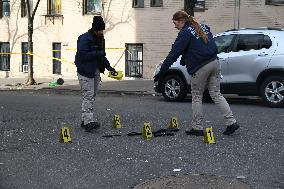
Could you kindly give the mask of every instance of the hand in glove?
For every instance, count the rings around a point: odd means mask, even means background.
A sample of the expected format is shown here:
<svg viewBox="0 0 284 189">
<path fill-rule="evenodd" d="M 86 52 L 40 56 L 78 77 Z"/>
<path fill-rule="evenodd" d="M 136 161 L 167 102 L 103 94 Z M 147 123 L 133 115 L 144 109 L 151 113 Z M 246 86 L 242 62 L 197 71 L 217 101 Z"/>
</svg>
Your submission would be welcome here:
<svg viewBox="0 0 284 189">
<path fill-rule="evenodd" d="M 154 78 L 154 82 L 156 82 L 167 72 L 165 70 L 161 68 L 158 74 L 157 74 L 152 78 Z"/>
<path fill-rule="evenodd" d="M 112 67 L 110 67 L 108 71 L 115 71 L 116 73 L 116 70 Z"/>
<path fill-rule="evenodd" d="M 154 82 L 157 82 L 164 74 L 164 72 L 161 72 L 161 71 L 152 78 L 154 78 Z"/>
</svg>

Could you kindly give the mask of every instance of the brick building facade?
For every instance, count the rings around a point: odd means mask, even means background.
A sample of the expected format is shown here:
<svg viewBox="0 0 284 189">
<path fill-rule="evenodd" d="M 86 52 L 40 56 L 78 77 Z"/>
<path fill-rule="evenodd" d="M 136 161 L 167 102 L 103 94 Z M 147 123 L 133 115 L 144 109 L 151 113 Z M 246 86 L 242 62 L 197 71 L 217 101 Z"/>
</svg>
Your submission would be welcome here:
<svg viewBox="0 0 284 189">
<path fill-rule="evenodd" d="M 35 16 L 34 25 L 33 43 L 34 47 L 34 77 L 47 78 L 55 78 L 59 77 L 68 78 L 76 78 L 76 69 L 73 63 L 76 50 L 76 45 L 77 37 L 88 30 L 91 26 L 93 15 L 100 14 L 105 18 L 106 24 L 106 30 L 105 35 L 107 52 L 107 56 L 112 66 L 119 70 L 123 70 L 124 74 L 129 77 L 135 77 L 152 78 L 155 65 L 165 58 L 178 32 L 174 27 L 171 20 L 173 13 L 184 8 L 184 0 L 63 0 L 41 0 Z M 284 0 L 199 0 L 195 10 L 195 16 L 199 22 L 206 22 L 214 33 L 238 27 L 271 27 L 284 28 Z M 27 44 L 27 22 L 25 0 L 0 0 L 1 4 L 0 9 L 0 53 L 0 78 L 10 77 L 21 78 L 26 77 L 28 68 L 27 61 L 28 56 L 20 53 L 26 52 Z M 32 6 L 35 6 L 36 0 L 31 1 Z M 2 54 L 11 52 L 11 54 Z"/>
</svg>

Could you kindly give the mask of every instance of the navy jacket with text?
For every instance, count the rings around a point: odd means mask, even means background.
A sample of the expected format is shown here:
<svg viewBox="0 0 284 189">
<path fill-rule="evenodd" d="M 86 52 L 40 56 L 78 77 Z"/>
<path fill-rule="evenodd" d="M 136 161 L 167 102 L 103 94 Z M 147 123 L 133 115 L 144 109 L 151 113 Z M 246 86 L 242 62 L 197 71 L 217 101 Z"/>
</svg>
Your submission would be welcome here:
<svg viewBox="0 0 284 189">
<path fill-rule="evenodd" d="M 89 31 L 79 36 L 77 42 L 77 51 L 75 57 L 75 63 L 77 68 L 77 72 L 81 75 L 90 78 L 94 78 L 95 73 L 96 69 L 100 69 L 100 72 L 103 72 L 105 67 L 108 71 L 112 71 L 113 68 L 111 67 L 109 62 L 105 56 L 105 51 L 104 44 L 99 40 L 104 40 L 102 37 L 101 39 L 94 37 Z"/>
<path fill-rule="evenodd" d="M 209 27 L 204 24 L 200 24 L 200 26 L 207 35 L 209 40 L 207 44 L 203 42 L 202 38 L 198 36 L 196 32 L 194 27 L 187 22 L 186 22 L 183 28 L 179 32 L 170 52 L 162 64 L 160 72 L 162 73 L 168 70 L 169 67 L 177 60 L 180 55 L 182 55 L 181 63 L 185 63 L 188 73 L 192 75 L 202 67 L 217 58 L 218 50 L 216 45 L 212 34 Z"/>
</svg>

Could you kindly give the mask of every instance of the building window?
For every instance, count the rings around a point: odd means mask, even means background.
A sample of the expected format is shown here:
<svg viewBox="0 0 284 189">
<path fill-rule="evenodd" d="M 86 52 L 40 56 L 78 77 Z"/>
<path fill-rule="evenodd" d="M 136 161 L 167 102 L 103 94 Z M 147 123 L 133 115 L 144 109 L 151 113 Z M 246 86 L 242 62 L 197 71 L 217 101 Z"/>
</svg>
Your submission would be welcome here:
<svg viewBox="0 0 284 189">
<path fill-rule="evenodd" d="M 162 7 L 163 5 L 163 0 L 151 0 L 151 7 Z"/>
<path fill-rule="evenodd" d="M 28 13 L 27 10 L 27 5 L 26 0 L 21 0 L 21 17 L 26 17 Z M 31 0 L 29 0 L 30 8 L 31 11 L 33 11 L 33 1 Z"/>
<path fill-rule="evenodd" d="M 9 42 L 0 42 L 0 70 L 3 71 L 9 71 L 10 69 L 10 46 Z"/>
<path fill-rule="evenodd" d="M 102 11 L 102 0 L 83 0 L 83 13 L 86 14 L 94 14 L 101 13 Z"/>
<path fill-rule="evenodd" d="M 26 17 L 27 15 L 27 11 L 26 0 L 21 0 L 21 17 Z"/>
<path fill-rule="evenodd" d="M 131 44 L 126 44 L 126 48 L 125 57 L 126 61 L 125 72 L 127 77 L 139 77 L 139 78 L 143 77 L 143 44 L 139 43 L 135 43 Z"/>
<path fill-rule="evenodd" d="M 28 72 L 28 63 L 30 56 L 26 54 L 28 51 L 28 42 L 22 42 L 21 46 L 22 56 L 22 63 L 21 70 L 19 71 L 24 72 Z"/>
<path fill-rule="evenodd" d="M 10 0 L 0 0 L 0 13 L 1 11 L 0 16 L 1 18 L 5 16 L 10 16 Z"/>
<path fill-rule="evenodd" d="M 284 5 L 284 0 L 266 0 L 266 4 L 269 5 Z"/>
<path fill-rule="evenodd" d="M 197 0 L 196 4 L 195 5 L 195 9 L 205 9 L 205 0 Z"/>
<path fill-rule="evenodd" d="M 61 0 L 48 0 L 47 7 L 47 14 L 50 15 L 61 15 L 62 11 L 61 10 Z"/>
<path fill-rule="evenodd" d="M 53 61 L 53 74 L 61 74 L 61 60 L 60 62 L 61 56 L 61 43 L 52 43 L 52 47 L 53 51 L 52 49 Z"/>
<path fill-rule="evenodd" d="M 135 8 L 144 8 L 144 0 L 133 0 L 132 7 Z"/>
</svg>

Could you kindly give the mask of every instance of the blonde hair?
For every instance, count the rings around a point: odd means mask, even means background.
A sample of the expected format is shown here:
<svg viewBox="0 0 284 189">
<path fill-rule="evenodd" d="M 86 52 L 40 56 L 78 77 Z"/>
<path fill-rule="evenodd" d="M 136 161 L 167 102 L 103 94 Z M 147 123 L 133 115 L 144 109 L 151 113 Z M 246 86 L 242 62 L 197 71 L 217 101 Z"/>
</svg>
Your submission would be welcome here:
<svg viewBox="0 0 284 189">
<path fill-rule="evenodd" d="M 199 24 L 193 17 L 189 15 L 184 11 L 177 11 L 173 16 L 172 20 L 177 21 L 182 21 L 180 20 L 188 21 L 189 21 L 189 22 L 195 29 L 199 37 L 201 37 L 204 43 L 208 43 L 208 37 L 204 31 L 202 29 Z"/>
</svg>

